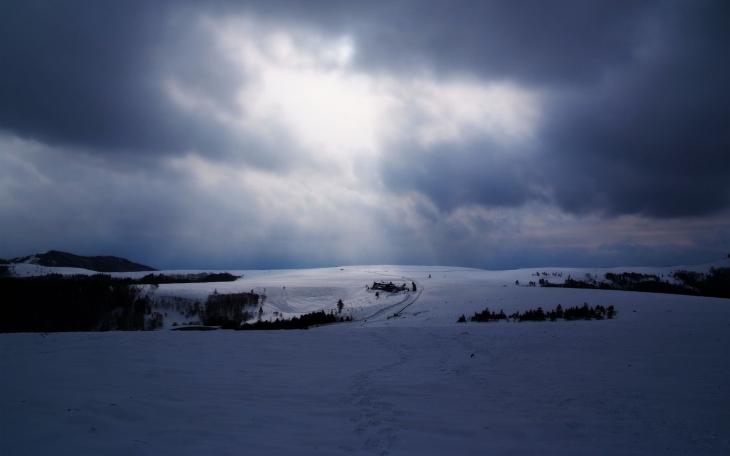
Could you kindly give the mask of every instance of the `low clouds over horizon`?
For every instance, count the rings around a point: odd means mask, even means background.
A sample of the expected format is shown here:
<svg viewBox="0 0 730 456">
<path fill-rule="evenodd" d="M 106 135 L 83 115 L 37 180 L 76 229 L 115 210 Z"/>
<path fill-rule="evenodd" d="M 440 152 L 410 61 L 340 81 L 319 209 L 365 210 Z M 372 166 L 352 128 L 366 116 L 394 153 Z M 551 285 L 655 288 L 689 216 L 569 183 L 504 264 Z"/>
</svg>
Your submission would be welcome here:
<svg viewBox="0 0 730 456">
<path fill-rule="evenodd" d="M 66 2 L 20 1 L 3 4 L 0 24 L 0 257 L 12 257 L 49 249 L 63 249 L 85 254 L 116 254 L 162 267 L 289 267 L 365 263 L 448 264 L 497 268 L 550 265 L 645 265 L 711 261 L 730 252 L 730 66 L 724 52 L 730 37 L 730 9 L 725 2 L 414 2 Z"/>
</svg>

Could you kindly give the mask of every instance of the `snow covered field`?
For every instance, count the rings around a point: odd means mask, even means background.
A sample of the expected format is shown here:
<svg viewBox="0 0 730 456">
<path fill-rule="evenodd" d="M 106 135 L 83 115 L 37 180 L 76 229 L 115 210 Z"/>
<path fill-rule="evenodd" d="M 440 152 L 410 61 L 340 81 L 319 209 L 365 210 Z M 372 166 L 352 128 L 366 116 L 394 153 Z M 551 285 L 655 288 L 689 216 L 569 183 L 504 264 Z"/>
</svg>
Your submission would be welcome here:
<svg viewBox="0 0 730 456">
<path fill-rule="evenodd" d="M 515 279 L 526 284 L 537 270 L 582 276 L 606 270 L 539 269 L 506 271 L 429 267 L 367 266 L 287 271 L 238 271 L 244 278 L 226 283 L 161 285 L 155 295 L 203 298 L 209 293 L 266 289 L 265 315 L 291 315 L 322 309 L 334 309 L 339 298 L 356 321 L 302 331 L 122 332 L 96 333 L 0 334 L 0 454 L 502 454 L 730 454 L 730 300 L 673 295 L 515 286 Z M 615 320 L 524 323 L 455 323 L 458 316 L 484 309 L 512 311 L 584 304 L 615 306 L 619 313 Z M 417 285 L 417 292 L 376 296 L 364 287 L 376 279 Z M 615 268 L 616 273 L 627 270 L 669 274 L 672 269 Z"/>
</svg>

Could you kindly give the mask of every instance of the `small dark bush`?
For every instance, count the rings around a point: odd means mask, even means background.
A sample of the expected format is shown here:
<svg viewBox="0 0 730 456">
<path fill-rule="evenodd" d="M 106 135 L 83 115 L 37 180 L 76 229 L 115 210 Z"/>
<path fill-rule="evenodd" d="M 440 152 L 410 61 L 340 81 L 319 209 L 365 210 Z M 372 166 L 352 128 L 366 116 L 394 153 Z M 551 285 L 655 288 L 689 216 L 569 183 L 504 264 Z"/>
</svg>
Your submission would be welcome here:
<svg viewBox="0 0 730 456">
<path fill-rule="evenodd" d="M 471 318 L 470 316 L 470 321 L 474 321 L 481 322 L 491 321 L 506 320 L 507 318 L 506 314 L 501 309 L 499 313 L 490 312 L 489 308 L 487 308 L 480 312 L 475 313 Z"/>
</svg>

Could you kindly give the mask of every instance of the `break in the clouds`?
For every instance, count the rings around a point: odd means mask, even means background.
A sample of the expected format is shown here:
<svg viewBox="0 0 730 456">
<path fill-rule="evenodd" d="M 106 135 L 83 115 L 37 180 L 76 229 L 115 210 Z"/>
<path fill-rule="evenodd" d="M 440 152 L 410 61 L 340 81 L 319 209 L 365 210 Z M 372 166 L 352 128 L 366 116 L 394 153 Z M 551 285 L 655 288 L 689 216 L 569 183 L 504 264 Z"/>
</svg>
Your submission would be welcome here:
<svg viewBox="0 0 730 456">
<path fill-rule="evenodd" d="M 730 38 L 730 9 L 725 2 L 286 2 L 62 2 L 5 2 L 0 11 L 0 256 L 13 256 L 51 248 L 124 255 L 161 266 L 279 267 L 342 263 L 443 263 L 495 267 L 559 264 L 667 263 L 711 260 L 730 248 L 730 65 L 724 54 Z"/>
</svg>

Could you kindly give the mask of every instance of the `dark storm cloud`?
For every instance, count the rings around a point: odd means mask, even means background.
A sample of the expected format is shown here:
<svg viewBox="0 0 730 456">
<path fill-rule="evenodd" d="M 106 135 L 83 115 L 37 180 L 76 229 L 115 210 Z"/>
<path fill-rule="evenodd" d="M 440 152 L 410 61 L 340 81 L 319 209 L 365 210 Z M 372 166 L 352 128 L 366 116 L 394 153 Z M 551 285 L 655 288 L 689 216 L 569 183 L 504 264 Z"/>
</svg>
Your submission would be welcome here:
<svg viewBox="0 0 730 456">
<path fill-rule="evenodd" d="M 605 65 L 631 61 L 631 44 L 636 32 L 635 10 L 642 10 L 639 3 L 621 2 L 620 6 L 582 2 L 522 3 L 516 7 L 507 2 L 196 2 L 183 1 L 151 2 L 123 2 L 99 1 L 54 2 L 30 1 L 5 2 L 0 15 L 0 58 L 4 64 L 0 77 L 0 127 L 45 141 L 89 145 L 102 148 L 165 150 L 197 146 L 207 148 L 225 142 L 226 132 L 208 119 L 179 113 L 160 90 L 159 79 L 170 73 L 221 101 L 228 101 L 237 81 L 230 78 L 233 71 L 211 48 L 209 38 L 196 32 L 192 18 L 204 14 L 215 15 L 256 13 L 292 23 L 302 21 L 313 26 L 355 34 L 361 47 L 360 63 L 392 70 L 421 66 L 441 72 L 456 71 L 518 80 L 568 82 L 593 77 Z"/>
<path fill-rule="evenodd" d="M 488 206 L 522 203 L 536 186 L 553 195 L 556 203 L 565 210 L 578 213 L 639 214 L 656 217 L 694 216 L 718 211 L 730 203 L 730 89 L 730 61 L 725 56 L 730 38 L 730 8 L 726 2 L 634 3 L 543 3 L 539 5 L 503 6 L 483 2 L 473 8 L 444 9 L 437 20 L 409 33 L 393 29 L 392 34 L 405 33 L 405 46 L 393 34 L 391 53 L 404 46 L 417 48 L 411 58 L 425 60 L 444 71 L 467 71 L 522 82 L 547 93 L 543 126 L 537 138 L 539 152 L 532 162 L 519 163 L 507 157 L 499 161 L 479 159 L 471 151 L 480 144 L 470 144 L 461 153 L 432 156 L 415 169 L 389 164 L 386 173 L 397 187 L 409 185 L 450 208 L 473 201 Z"/>
<path fill-rule="evenodd" d="M 383 176 L 387 186 L 394 191 L 418 190 L 436 204 L 441 210 L 449 211 L 464 204 L 473 204 L 497 207 L 519 206 L 532 199 L 539 198 L 539 189 L 531 183 L 535 181 L 535 171 L 529 159 L 519 151 L 512 151 L 499 144 L 483 139 L 465 146 L 461 144 L 437 145 L 427 150 L 420 148 L 402 150 L 398 155 L 386 158 L 383 163 Z"/>
<path fill-rule="evenodd" d="M 641 33 L 641 26 L 645 22 L 646 2 L 603 2 L 569 1 L 547 2 L 537 0 L 516 2 L 498 1 L 409 2 L 393 2 L 374 10 L 372 21 L 356 27 L 365 43 L 363 60 L 390 68 L 418 66 L 443 74 L 456 73 L 477 74 L 486 78 L 507 79 L 521 83 L 566 85 L 586 82 L 599 77 L 606 66 L 630 64 L 633 60 L 632 47 Z"/>
<path fill-rule="evenodd" d="M 643 28 L 652 14 L 663 6 L 650 1 L 590 2 L 579 0 L 544 1 L 526 0 L 518 2 L 485 0 L 419 1 L 390 1 L 384 0 L 360 1 L 323 0 L 317 1 L 278 0 L 253 2 L 214 2 L 216 12 L 235 13 L 250 12 L 294 24 L 305 24 L 334 33 L 349 33 L 356 37 L 358 45 L 357 63 L 367 70 L 403 71 L 409 75 L 415 68 L 442 74 L 466 74 L 538 84 L 575 84 L 599 78 L 606 67 L 630 64 L 634 59 L 634 46 L 644 33 Z"/>
<path fill-rule="evenodd" d="M 0 101 L 0 128 L 49 143 L 88 146 L 97 150 L 164 151 L 200 146 L 222 147 L 228 139 L 225 131 L 207 119 L 182 113 L 172 107 L 159 84 L 167 72 L 174 71 L 179 78 L 225 91 L 234 88 L 225 77 L 225 63 L 203 53 L 206 37 L 195 32 L 183 12 L 177 16 L 171 14 L 169 2 L 52 2 L 32 1 L 5 2 L 0 13 Z M 186 45 L 185 55 L 179 45 Z"/>
<path fill-rule="evenodd" d="M 724 57 L 730 37 L 730 9 L 723 4 L 709 5 L 697 3 L 665 13 L 653 27 L 651 40 L 646 43 L 645 56 L 634 66 L 608 74 L 603 82 L 590 91 L 580 91 L 555 105 L 547 115 L 548 122 L 543 140 L 549 181 L 561 206 L 573 211 L 603 210 L 613 214 L 634 213 L 663 217 L 705 214 L 726 207 L 730 199 L 730 92 L 727 87 L 730 76 L 730 62 Z"/>
</svg>

